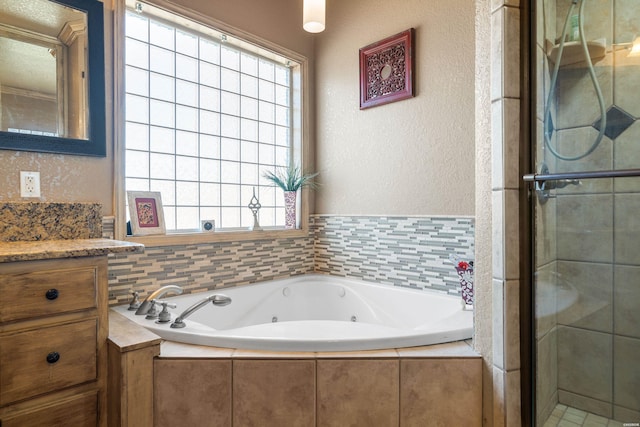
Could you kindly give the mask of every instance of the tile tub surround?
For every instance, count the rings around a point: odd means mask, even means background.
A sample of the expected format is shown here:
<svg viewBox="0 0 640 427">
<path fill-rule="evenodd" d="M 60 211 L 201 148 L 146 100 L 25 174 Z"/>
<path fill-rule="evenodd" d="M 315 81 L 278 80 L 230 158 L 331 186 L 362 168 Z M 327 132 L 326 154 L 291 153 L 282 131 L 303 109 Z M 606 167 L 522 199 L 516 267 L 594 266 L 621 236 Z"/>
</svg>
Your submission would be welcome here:
<svg viewBox="0 0 640 427">
<path fill-rule="evenodd" d="M 465 425 L 479 427 L 482 421 L 481 410 L 482 379 L 481 358 L 466 342 L 460 342 L 424 347 L 357 352 L 295 352 L 291 353 L 252 351 L 197 346 L 164 341 L 160 348 L 160 354 L 153 362 L 154 425 L 259 425 L 263 427 L 289 425 L 341 426 L 355 424 L 383 426 Z M 116 336 L 126 324 L 111 321 L 111 332 Z M 131 345 L 130 346 L 142 351 L 144 344 Z"/>
<path fill-rule="evenodd" d="M 121 304 L 130 301 L 132 291 L 138 291 L 142 298 L 161 286 L 172 284 L 182 286 L 185 293 L 189 293 L 216 289 L 221 287 L 235 286 L 299 275 L 313 271 L 313 246 L 311 238 L 298 238 L 231 242 L 221 242 L 208 244 L 166 247 L 148 247 L 143 254 L 115 256 L 109 260 L 109 298 L 111 304 Z"/>
<path fill-rule="evenodd" d="M 339 216 L 317 215 L 312 217 L 311 224 L 314 240 L 314 270 L 319 273 L 358 278 L 378 283 L 439 291 L 460 296 L 460 283 L 453 265 L 449 260 L 449 255 L 454 254 L 466 260 L 474 260 L 474 220 L 470 217 L 401 217 Z"/>
<path fill-rule="evenodd" d="M 102 238 L 102 206 L 97 203 L 52 203 L 30 202 L 8 202 L 0 204 L 0 241 L 33 241 L 79 239 Z"/>
<path fill-rule="evenodd" d="M 185 287 L 185 292 L 203 291 L 221 287 L 241 285 L 313 272 L 362 279 L 388 285 L 408 286 L 460 295 L 460 285 L 454 267 L 448 259 L 450 253 L 454 253 L 465 259 L 472 259 L 474 248 L 473 240 L 474 230 L 473 219 L 464 217 L 413 217 L 335 216 L 316 215 L 311 218 L 310 234 L 304 238 L 263 240 L 166 247 L 148 247 L 143 254 L 115 256 L 109 262 L 110 303 L 117 304 L 128 302 L 132 291 L 137 290 L 143 296 L 162 285 L 175 284 Z"/>
</svg>

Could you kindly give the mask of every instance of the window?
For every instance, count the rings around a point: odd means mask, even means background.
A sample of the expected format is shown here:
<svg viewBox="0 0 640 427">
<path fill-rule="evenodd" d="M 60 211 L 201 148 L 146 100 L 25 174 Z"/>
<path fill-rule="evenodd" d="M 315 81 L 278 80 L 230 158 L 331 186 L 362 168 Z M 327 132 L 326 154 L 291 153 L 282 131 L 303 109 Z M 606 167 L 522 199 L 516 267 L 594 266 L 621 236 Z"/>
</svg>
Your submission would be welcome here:
<svg viewBox="0 0 640 427">
<path fill-rule="evenodd" d="M 248 205 L 255 191 L 262 207 L 258 213 L 262 228 L 284 226 L 284 203 L 282 194 L 261 177 L 265 171 L 285 166 L 291 161 L 301 165 L 299 129 L 300 117 L 300 63 L 237 38 L 146 4 L 137 3 L 136 9 L 127 9 L 125 21 L 125 186 L 127 191 L 159 191 L 162 196 L 167 232 L 187 232 L 199 229 L 201 220 L 215 220 L 217 229 L 246 228 L 253 224 L 253 217 Z"/>
</svg>

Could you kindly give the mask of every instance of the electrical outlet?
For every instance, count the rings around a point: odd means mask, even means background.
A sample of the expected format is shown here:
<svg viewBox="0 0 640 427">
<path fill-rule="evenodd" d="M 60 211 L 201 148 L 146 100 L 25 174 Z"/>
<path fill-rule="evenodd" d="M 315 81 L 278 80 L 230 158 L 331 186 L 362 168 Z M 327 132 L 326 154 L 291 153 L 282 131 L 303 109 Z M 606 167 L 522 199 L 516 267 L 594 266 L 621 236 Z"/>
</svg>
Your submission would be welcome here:
<svg viewBox="0 0 640 427">
<path fill-rule="evenodd" d="M 21 197 L 40 197 L 40 173 L 38 172 L 20 171 L 20 187 Z"/>
</svg>

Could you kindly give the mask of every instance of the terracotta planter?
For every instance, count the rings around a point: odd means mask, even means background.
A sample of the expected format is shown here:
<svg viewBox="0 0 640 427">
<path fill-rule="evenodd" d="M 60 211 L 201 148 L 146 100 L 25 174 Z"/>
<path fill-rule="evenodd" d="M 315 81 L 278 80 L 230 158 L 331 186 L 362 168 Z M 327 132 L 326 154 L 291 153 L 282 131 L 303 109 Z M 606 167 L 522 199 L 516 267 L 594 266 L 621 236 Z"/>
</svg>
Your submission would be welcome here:
<svg viewBox="0 0 640 427">
<path fill-rule="evenodd" d="M 285 229 L 296 229 L 296 201 L 297 191 L 284 191 L 285 207 Z"/>
</svg>

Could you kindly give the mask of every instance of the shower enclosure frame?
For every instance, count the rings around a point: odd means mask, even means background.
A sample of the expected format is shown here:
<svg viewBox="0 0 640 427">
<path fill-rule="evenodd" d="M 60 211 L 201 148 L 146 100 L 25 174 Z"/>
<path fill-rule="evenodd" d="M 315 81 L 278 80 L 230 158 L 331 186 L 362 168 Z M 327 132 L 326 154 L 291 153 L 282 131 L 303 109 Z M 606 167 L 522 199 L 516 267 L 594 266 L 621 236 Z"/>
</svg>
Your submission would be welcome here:
<svg viewBox="0 0 640 427">
<path fill-rule="evenodd" d="M 520 216 L 519 220 L 520 248 L 520 330 L 521 416 L 522 426 L 535 426 L 535 387 L 536 357 L 534 295 L 533 278 L 535 262 L 533 249 L 535 230 L 534 218 L 535 200 L 529 184 L 522 179 L 520 183 L 519 202 Z M 520 41 L 521 55 L 521 80 L 520 161 L 519 168 L 520 172 L 535 170 L 534 137 L 536 118 L 536 97 L 531 95 L 536 93 L 536 47 L 535 26 L 533 21 L 536 17 L 536 0 L 521 0 L 521 37 Z"/>
<path fill-rule="evenodd" d="M 536 158 L 535 154 L 537 137 L 536 120 L 537 88 L 538 82 L 536 64 L 536 36 L 537 0 L 521 0 L 521 83 L 520 170 L 524 172 L 520 183 L 520 276 L 521 280 L 520 305 L 521 414 L 522 426 L 535 426 L 537 422 L 536 399 L 537 346 L 536 339 L 535 297 L 534 278 L 536 262 L 535 246 L 537 187 L 547 182 L 563 180 L 640 177 L 640 168 L 599 171 L 568 172 L 558 173 L 536 173 Z"/>
</svg>

